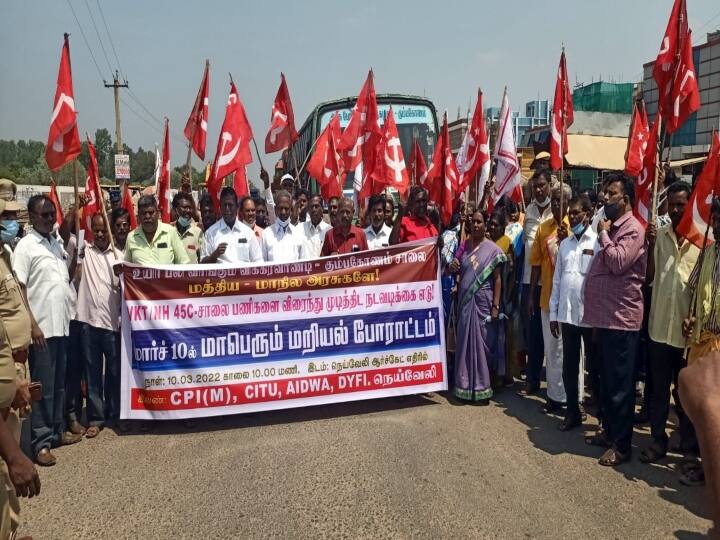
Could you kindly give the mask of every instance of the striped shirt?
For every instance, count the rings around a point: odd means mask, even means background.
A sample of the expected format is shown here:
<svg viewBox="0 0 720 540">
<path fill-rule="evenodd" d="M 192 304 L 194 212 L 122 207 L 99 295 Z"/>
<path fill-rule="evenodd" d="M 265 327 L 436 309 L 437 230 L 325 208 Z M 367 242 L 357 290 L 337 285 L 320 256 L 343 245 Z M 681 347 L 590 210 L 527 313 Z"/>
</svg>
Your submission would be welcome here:
<svg viewBox="0 0 720 540">
<path fill-rule="evenodd" d="M 709 315 L 701 331 L 713 333 L 714 334 L 720 334 L 720 307 L 717 303 L 718 297 L 718 287 L 720 287 L 720 243 L 715 242 L 716 256 L 712 273 L 711 302 L 711 306 Z M 689 278 L 689 285 L 691 289 L 696 290 L 697 288 L 701 269 L 700 264 L 699 258 Z M 710 250 L 710 245 L 706 249 Z"/>
</svg>

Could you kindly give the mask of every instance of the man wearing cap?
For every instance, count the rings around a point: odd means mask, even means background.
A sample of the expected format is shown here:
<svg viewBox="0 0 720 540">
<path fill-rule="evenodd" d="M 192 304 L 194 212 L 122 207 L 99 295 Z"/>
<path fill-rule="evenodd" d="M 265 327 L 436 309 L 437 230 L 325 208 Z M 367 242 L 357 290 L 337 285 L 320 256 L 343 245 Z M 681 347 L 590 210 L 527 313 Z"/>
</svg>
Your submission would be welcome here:
<svg viewBox="0 0 720 540">
<path fill-rule="evenodd" d="M 0 199 L 5 201 L 4 209 L 0 214 L 0 226 L 3 226 L 0 230 L 0 238 L 7 248 L 12 252 L 20 239 L 24 234 L 17 220 L 17 213 L 21 210 L 21 206 L 16 200 L 16 193 L 17 189 L 15 183 L 7 179 L 0 179 Z"/>
<path fill-rule="evenodd" d="M 110 189 L 108 193 L 111 209 L 111 211 L 122 206 L 121 201 L 121 193 L 119 189 Z"/>
<path fill-rule="evenodd" d="M 294 177 L 290 174 L 285 174 L 281 177 L 280 184 L 280 189 L 292 194 L 294 191 L 295 185 L 295 181 Z"/>
</svg>

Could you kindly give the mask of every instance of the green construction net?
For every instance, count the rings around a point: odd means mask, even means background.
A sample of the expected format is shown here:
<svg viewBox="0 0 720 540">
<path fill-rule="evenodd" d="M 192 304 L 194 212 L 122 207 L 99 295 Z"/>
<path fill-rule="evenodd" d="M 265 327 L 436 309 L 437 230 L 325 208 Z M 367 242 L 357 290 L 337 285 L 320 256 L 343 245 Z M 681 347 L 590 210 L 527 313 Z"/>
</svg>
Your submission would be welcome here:
<svg viewBox="0 0 720 540">
<path fill-rule="evenodd" d="M 633 83 L 619 83 L 597 82 L 577 88 L 573 92 L 573 105 L 575 110 L 614 113 L 621 113 L 632 114 L 632 107 Z"/>
</svg>

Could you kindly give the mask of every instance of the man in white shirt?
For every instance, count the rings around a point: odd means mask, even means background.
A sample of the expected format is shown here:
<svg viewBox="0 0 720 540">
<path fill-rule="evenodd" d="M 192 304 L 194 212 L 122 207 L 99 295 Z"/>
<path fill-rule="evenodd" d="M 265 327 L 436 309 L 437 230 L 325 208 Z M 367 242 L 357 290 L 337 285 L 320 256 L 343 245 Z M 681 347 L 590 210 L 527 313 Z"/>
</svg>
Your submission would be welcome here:
<svg viewBox="0 0 720 540">
<path fill-rule="evenodd" d="M 89 426 L 85 434 L 89 439 L 97 436 L 106 422 L 116 425 L 119 421 L 120 405 L 120 335 L 119 331 L 120 315 L 120 283 L 113 271 L 114 265 L 122 262 L 124 258 L 122 251 L 112 247 L 110 243 L 110 233 L 102 215 L 97 213 L 92 219 L 93 243 L 86 246 L 80 269 L 81 274 L 78 292 L 77 313 L 77 320 L 83 323 L 81 331 L 87 381 L 87 419 Z"/>
<path fill-rule="evenodd" d="M 562 431 L 567 431 L 582 424 L 582 413 L 580 407 L 580 389 L 584 386 L 580 375 L 583 371 L 583 363 L 581 357 L 581 339 L 584 343 L 586 357 L 590 354 L 591 348 L 592 329 L 582 323 L 584 307 L 583 300 L 583 292 L 586 276 L 593 260 L 599 249 L 597 234 L 590 225 L 590 218 L 593 212 L 593 206 L 588 196 L 582 195 L 570 199 L 568 203 L 568 216 L 571 232 L 560 244 L 555 266 L 549 316 L 551 333 L 556 339 L 562 335 L 563 367 L 562 375 L 566 396 L 566 416 L 557 428 Z M 559 237 L 567 234 L 563 227 L 558 232 Z"/>
<path fill-rule="evenodd" d="M 550 203 L 551 172 L 547 169 L 538 169 L 530 180 L 532 186 L 533 200 L 527 207 L 524 220 L 524 259 L 522 279 L 521 300 L 521 313 L 527 350 L 527 378 L 526 387 L 520 391 L 520 395 L 531 395 L 537 393 L 540 387 L 540 379 L 544 355 L 544 345 L 541 320 L 541 314 L 539 306 L 540 288 L 536 288 L 535 298 L 533 302 L 534 312 L 530 314 L 526 308 L 530 302 L 531 288 L 530 284 L 531 274 L 530 256 L 538 227 L 544 221 L 552 218 Z"/>
<path fill-rule="evenodd" d="M 33 344 L 30 349 L 31 380 L 42 383 L 42 399 L 32 406 L 31 446 L 36 461 L 42 465 L 53 465 L 56 460 L 49 449 L 62 445 L 81 441 L 81 436 L 65 432 L 64 420 L 65 382 L 67 359 L 67 339 L 69 332 L 70 321 L 75 315 L 76 292 L 70 281 L 67 262 L 68 254 L 52 233 L 56 217 L 56 209 L 51 200 L 43 195 L 34 195 L 28 202 L 28 211 L 33 230 L 20 240 L 16 247 L 13 263 L 19 281 L 26 294 L 31 312 L 31 333 Z"/>
<path fill-rule="evenodd" d="M 308 200 L 308 213 L 309 219 L 301 224 L 301 228 L 304 234 L 301 256 L 302 259 L 312 259 L 319 258 L 326 232 L 332 227 L 323 220 L 323 203 L 321 195 L 317 194 L 311 194 Z"/>
<path fill-rule="evenodd" d="M 303 231 L 301 227 L 293 227 L 290 220 L 293 202 L 291 195 L 287 191 L 281 190 L 275 193 L 275 205 L 276 219 L 274 223 L 263 231 L 262 247 L 264 260 L 268 262 L 286 263 L 300 260 L 302 255 L 303 237 Z"/>
<path fill-rule="evenodd" d="M 389 241 L 392 228 L 387 225 L 385 221 L 386 220 L 385 207 L 386 199 L 384 195 L 380 194 L 376 194 L 370 198 L 368 206 L 368 213 L 371 223 L 365 230 L 368 246 L 370 250 L 389 246 Z"/>
<path fill-rule="evenodd" d="M 223 187 L 220 196 L 220 207 L 222 218 L 209 228 L 205 233 L 201 254 L 201 263 L 227 263 L 231 264 L 260 262 L 263 260 L 262 251 L 253 231 L 238 218 L 238 203 L 236 193 L 232 187 Z"/>
</svg>

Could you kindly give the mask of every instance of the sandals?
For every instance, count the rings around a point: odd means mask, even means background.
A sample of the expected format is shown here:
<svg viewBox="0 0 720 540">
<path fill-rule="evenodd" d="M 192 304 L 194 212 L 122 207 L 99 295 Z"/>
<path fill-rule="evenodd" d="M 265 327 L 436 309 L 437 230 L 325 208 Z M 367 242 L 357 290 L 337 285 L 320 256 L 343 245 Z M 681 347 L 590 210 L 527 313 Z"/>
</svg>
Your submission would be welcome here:
<svg viewBox="0 0 720 540">
<path fill-rule="evenodd" d="M 705 477 L 701 462 L 696 462 L 687 464 L 684 469 L 679 478 L 679 480 L 684 486 L 694 487 L 703 486 L 705 483 Z"/>
<path fill-rule="evenodd" d="M 650 464 L 655 462 L 663 458 L 667 455 L 667 445 L 664 445 L 658 441 L 654 441 L 650 446 L 641 451 L 639 459 L 642 463 Z"/>
<path fill-rule="evenodd" d="M 86 429 L 85 433 L 85 437 L 88 438 L 94 438 L 98 436 L 102 428 L 98 426 L 91 426 Z"/>
<path fill-rule="evenodd" d="M 600 429 L 593 434 L 585 437 L 585 443 L 592 446 L 596 446 L 600 447 L 609 448 L 611 444 L 607 437 L 605 430 Z"/>
<path fill-rule="evenodd" d="M 630 460 L 631 454 L 630 452 L 623 453 L 614 448 L 610 448 L 599 458 L 598 463 L 603 466 L 614 467 L 619 465 Z"/>
</svg>

